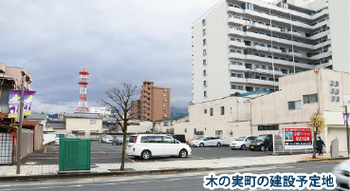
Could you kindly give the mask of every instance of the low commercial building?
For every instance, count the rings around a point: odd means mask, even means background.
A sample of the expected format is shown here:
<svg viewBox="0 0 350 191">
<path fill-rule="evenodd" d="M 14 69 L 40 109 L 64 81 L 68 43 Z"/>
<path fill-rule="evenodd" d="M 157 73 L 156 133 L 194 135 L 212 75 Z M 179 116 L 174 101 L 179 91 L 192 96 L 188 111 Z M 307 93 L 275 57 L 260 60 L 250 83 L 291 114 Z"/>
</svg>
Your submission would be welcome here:
<svg viewBox="0 0 350 191">
<path fill-rule="evenodd" d="M 243 135 L 279 134 L 283 137 L 283 129 L 291 127 L 308 127 L 307 124 L 312 114 L 319 110 L 322 112 L 326 127 L 321 136 L 327 146 L 325 150 L 329 151 L 331 141 L 338 137 L 340 145 L 339 151 L 347 151 L 347 133 L 345 127 L 343 118 L 344 106 L 350 107 L 350 76 L 349 72 L 344 72 L 327 69 L 315 69 L 287 76 L 281 77 L 279 83 L 280 83 L 279 90 L 275 92 L 262 95 L 254 94 L 250 95 L 242 94 L 238 96 L 232 96 L 217 100 L 203 103 L 195 104 L 189 106 L 189 123 L 174 124 L 174 133 L 181 134 L 186 134 L 186 138 L 189 139 L 197 135 L 213 135 L 220 136 L 226 145 L 237 137 Z"/>
</svg>

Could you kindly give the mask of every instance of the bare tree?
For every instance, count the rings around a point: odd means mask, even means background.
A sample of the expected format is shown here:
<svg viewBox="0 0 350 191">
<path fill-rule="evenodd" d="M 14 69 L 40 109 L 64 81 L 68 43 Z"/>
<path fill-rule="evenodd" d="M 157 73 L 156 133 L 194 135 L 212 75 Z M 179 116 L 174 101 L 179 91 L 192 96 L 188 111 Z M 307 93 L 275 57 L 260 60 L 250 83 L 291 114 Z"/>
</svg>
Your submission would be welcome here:
<svg viewBox="0 0 350 191">
<path fill-rule="evenodd" d="M 135 85 L 131 82 L 123 82 L 125 81 L 121 82 L 121 88 L 113 87 L 115 88 L 108 89 L 105 91 L 106 99 L 100 99 L 99 103 L 114 110 L 116 110 L 116 114 L 117 118 L 116 120 L 117 124 L 121 127 L 123 134 L 122 160 L 120 168 L 120 171 L 124 171 L 125 156 L 126 148 L 126 137 L 127 133 L 128 121 L 130 119 L 131 113 L 131 105 L 133 101 L 133 98 L 136 94 L 137 86 Z"/>
<path fill-rule="evenodd" d="M 308 126 L 312 128 L 313 134 L 313 154 L 312 158 L 316 158 L 316 148 L 317 138 L 317 134 L 319 134 L 323 132 L 325 127 L 325 120 L 322 116 L 322 114 L 318 109 L 317 112 L 313 113 L 308 123 Z"/>
</svg>

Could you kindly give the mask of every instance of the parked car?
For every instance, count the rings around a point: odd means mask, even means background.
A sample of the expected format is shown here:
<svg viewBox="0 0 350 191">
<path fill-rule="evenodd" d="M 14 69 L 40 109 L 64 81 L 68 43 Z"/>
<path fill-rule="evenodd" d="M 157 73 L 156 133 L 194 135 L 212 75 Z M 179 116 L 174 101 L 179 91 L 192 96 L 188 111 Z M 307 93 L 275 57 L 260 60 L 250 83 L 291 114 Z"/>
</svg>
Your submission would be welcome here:
<svg viewBox="0 0 350 191">
<path fill-rule="evenodd" d="M 184 144 L 173 138 L 165 135 L 147 134 L 143 134 L 141 135 L 131 135 L 127 144 L 127 148 L 126 153 L 130 156 L 136 157 L 140 157 L 146 160 L 154 156 L 178 156 L 184 158 L 192 154 L 192 150 L 188 145 Z"/>
<path fill-rule="evenodd" d="M 118 136 L 120 135 L 113 137 L 112 144 L 112 145 L 116 144 L 115 145 L 123 144 L 123 136 Z"/>
<path fill-rule="evenodd" d="M 185 135 L 183 134 L 169 134 L 171 135 L 167 135 L 181 142 L 182 143 L 186 143 Z"/>
<path fill-rule="evenodd" d="M 199 147 L 210 146 L 216 146 L 221 147 L 219 146 L 223 145 L 223 141 L 219 138 L 221 137 L 209 136 L 203 136 L 205 137 L 201 137 L 191 143 L 191 145 Z"/>
<path fill-rule="evenodd" d="M 57 136 L 55 140 L 55 145 L 59 145 L 59 140 L 62 138 L 75 138 L 77 137 L 73 134 L 68 134 L 63 133 L 55 135 Z"/>
<path fill-rule="evenodd" d="M 102 140 L 103 143 L 108 143 L 106 144 L 112 143 L 113 139 L 113 136 L 111 135 L 107 135 L 103 137 Z"/>
<path fill-rule="evenodd" d="M 268 150 L 272 150 L 273 149 L 272 138 L 273 135 L 271 134 L 265 134 L 263 135 L 259 135 L 255 140 L 251 142 L 250 149 L 251 151 L 258 150 L 264 151 Z"/>
<path fill-rule="evenodd" d="M 340 190 L 349 190 L 350 184 L 350 160 L 346 160 L 336 165 L 333 170 L 333 173 L 336 177 L 337 189 Z"/>
<path fill-rule="evenodd" d="M 186 141 L 186 145 L 187 144 L 191 146 L 193 141 L 194 141 L 200 138 L 201 137 L 203 136 L 195 136 L 194 138 Z"/>
<path fill-rule="evenodd" d="M 99 137 L 98 142 L 101 143 L 102 143 L 102 138 L 106 136 L 106 134 L 103 134 Z"/>
<path fill-rule="evenodd" d="M 246 148 L 250 148 L 251 141 L 255 140 L 258 137 L 254 136 L 242 136 L 240 137 L 234 141 L 230 143 L 230 147 L 232 150 L 236 149 L 240 149 L 245 150 Z"/>
</svg>

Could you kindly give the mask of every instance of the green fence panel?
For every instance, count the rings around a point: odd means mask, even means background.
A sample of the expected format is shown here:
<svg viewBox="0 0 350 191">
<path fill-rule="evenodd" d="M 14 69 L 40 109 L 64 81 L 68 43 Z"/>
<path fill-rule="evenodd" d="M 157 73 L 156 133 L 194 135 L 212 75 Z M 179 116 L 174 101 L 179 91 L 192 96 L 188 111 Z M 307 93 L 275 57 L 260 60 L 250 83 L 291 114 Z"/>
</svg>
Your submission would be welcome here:
<svg viewBox="0 0 350 191">
<path fill-rule="evenodd" d="M 90 170 L 90 162 L 91 144 L 90 140 L 82 140 L 74 138 L 62 138 L 58 141 L 60 141 L 59 152 L 59 171 L 65 171 L 86 170 Z"/>
</svg>

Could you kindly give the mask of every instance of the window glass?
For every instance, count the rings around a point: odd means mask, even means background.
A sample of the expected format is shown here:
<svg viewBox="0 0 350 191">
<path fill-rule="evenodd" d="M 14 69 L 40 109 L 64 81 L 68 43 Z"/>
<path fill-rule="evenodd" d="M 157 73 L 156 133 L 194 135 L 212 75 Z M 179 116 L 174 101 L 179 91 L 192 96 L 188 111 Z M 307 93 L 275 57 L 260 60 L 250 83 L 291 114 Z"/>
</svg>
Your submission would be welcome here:
<svg viewBox="0 0 350 191">
<path fill-rule="evenodd" d="M 147 136 L 142 136 L 140 142 L 143 143 L 148 143 Z"/>
<path fill-rule="evenodd" d="M 169 137 L 163 137 L 164 143 L 170 144 L 174 144 L 175 142 L 175 140 Z"/>
<path fill-rule="evenodd" d="M 148 142 L 151 143 L 162 143 L 162 137 L 160 136 L 148 136 Z"/>
</svg>

